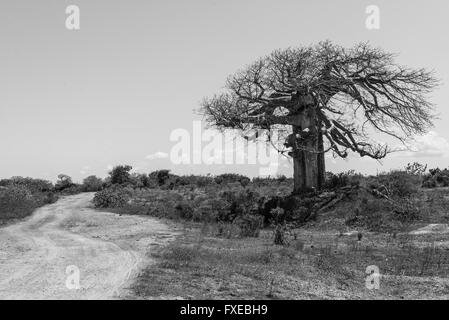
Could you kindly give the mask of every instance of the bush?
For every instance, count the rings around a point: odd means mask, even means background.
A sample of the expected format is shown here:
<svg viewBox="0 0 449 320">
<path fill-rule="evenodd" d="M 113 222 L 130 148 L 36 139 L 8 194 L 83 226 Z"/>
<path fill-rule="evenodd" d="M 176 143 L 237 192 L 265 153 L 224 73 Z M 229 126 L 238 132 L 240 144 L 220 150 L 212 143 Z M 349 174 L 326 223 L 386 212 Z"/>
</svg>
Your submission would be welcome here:
<svg viewBox="0 0 449 320">
<path fill-rule="evenodd" d="M 393 210 L 393 212 L 395 215 L 395 219 L 405 224 L 405 223 L 409 223 L 420 219 L 421 218 L 421 214 L 419 208 L 409 199 L 402 199 L 402 200 L 398 202 L 398 203 Z"/>
<path fill-rule="evenodd" d="M 33 212 L 39 205 L 33 197 L 32 193 L 26 187 L 19 185 L 15 185 L 0 189 L 0 220 L 8 219 L 21 218 L 27 216 Z"/>
<path fill-rule="evenodd" d="M 258 237 L 261 229 L 263 226 L 263 217 L 257 215 L 245 214 L 236 218 L 233 223 L 239 227 L 240 229 L 240 236 L 243 237 Z"/>
<path fill-rule="evenodd" d="M 52 192 L 47 192 L 46 194 L 45 192 L 45 196 L 44 203 L 46 204 L 50 204 L 55 203 L 58 199 L 58 195 L 56 193 Z"/>
<path fill-rule="evenodd" d="M 16 177 L 9 179 L 0 180 L 0 220 L 5 220 L 25 217 L 31 214 L 37 208 L 47 204 L 57 202 L 58 197 L 54 192 L 54 188 L 51 182 L 39 179 Z"/>
<path fill-rule="evenodd" d="M 83 190 L 83 186 L 79 184 L 72 184 L 71 186 L 60 191 L 62 194 L 67 195 L 71 195 L 78 194 L 84 192 Z"/>
<path fill-rule="evenodd" d="M 220 184 L 236 183 L 236 182 L 240 183 L 244 187 L 248 185 L 251 181 L 248 177 L 238 174 L 229 173 L 227 174 L 223 174 L 219 175 L 214 178 L 215 183 Z"/>
<path fill-rule="evenodd" d="M 430 169 L 428 174 L 423 177 L 423 182 L 422 186 L 426 188 L 444 187 L 448 187 L 449 185 L 449 169 L 444 169 L 442 170 L 438 168 L 434 168 L 436 169 Z"/>
<path fill-rule="evenodd" d="M 17 202 L 23 202 L 27 201 L 32 200 L 32 194 L 29 189 L 23 186 L 19 185 L 13 185 L 1 191 L 0 194 L 1 203 L 9 204 Z"/>
<path fill-rule="evenodd" d="M 194 210 L 193 209 L 186 201 L 182 201 L 184 202 L 179 202 L 175 207 L 175 209 L 177 212 L 180 218 L 187 219 L 192 219 Z"/>
<path fill-rule="evenodd" d="M 155 180 L 158 186 L 162 186 L 166 184 L 166 183 L 170 178 L 171 177 L 170 170 L 157 170 L 159 171 L 155 171 L 149 174 L 150 179 L 151 179 Z"/>
<path fill-rule="evenodd" d="M 125 190 L 121 188 L 109 188 L 96 193 L 93 200 L 95 207 L 100 208 L 117 208 L 125 206 L 128 202 L 130 198 L 130 193 Z"/>
<path fill-rule="evenodd" d="M 132 167 L 128 165 L 120 165 L 115 167 L 114 167 L 110 173 L 109 172 L 110 178 L 110 183 L 114 185 L 115 184 L 123 185 L 131 182 L 131 177 L 130 172 L 132 169 Z"/>
<path fill-rule="evenodd" d="M 83 182 L 82 188 L 84 192 L 96 192 L 101 190 L 103 186 L 103 182 L 101 178 L 95 177 L 97 176 L 92 175 L 84 179 Z"/>
<path fill-rule="evenodd" d="M 391 198 L 398 198 L 411 197 L 417 193 L 421 184 L 421 179 L 419 176 L 410 174 L 405 171 L 396 170 L 388 173 L 384 173 L 372 178 L 369 187 L 378 191 L 387 196 Z"/>
<path fill-rule="evenodd" d="M 402 230 L 406 228 L 408 224 L 421 218 L 421 215 L 419 210 L 410 198 L 400 198 L 393 202 L 391 202 L 383 198 L 378 198 L 368 195 L 363 195 L 355 205 L 351 216 L 347 217 L 345 224 L 349 226 L 366 228 L 370 231 L 379 232 L 388 232 Z"/>
<path fill-rule="evenodd" d="M 222 221 L 220 222 L 227 221 L 232 221 L 232 219 L 230 219 L 231 208 L 231 204 L 218 197 L 216 197 L 211 199 L 207 199 L 203 205 L 202 209 L 206 212 L 205 208 L 208 208 L 208 213 L 209 220 Z"/>
<path fill-rule="evenodd" d="M 350 171 L 338 173 L 339 174 L 335 174 L 331 172 L 326 172 L 324 187 L 326 189 L 332 190 L 333 189 L 341 188 L 341 187 L 357 185 L 359 184 L 361 179 L 361 175 L 359 174 L 355 174 L 354 170 L 350 170 Z"/>
<path fill-rule="evenodd" d="M 59 176 L 58 174 L 58 180 L 56 184 L 55 185 L 55 190 L 58 191 L 62 191 L 66 189 L 70 188 L 75 184 L 72 182 L 72 178 L 69 176 L 64 174 L 60 174 Z"/>
<path fill-rule="evenodd" d="M 234 191 L 224 191 L 219 194 L 220 199 L 228 203 L 229 209 L 221 213 L 220 218 L 221 221 L 227 221 L 231 222 L 238 216 L 242 216 L 248 214 L 253 214 L 259 212 L 259 206 L 261 202 L 262 198 L 259 193 L 245 189 L 244 190 Z"/>
<path fill-rule="evenodd" d="M 355 208 L 353 216 L 346 219 L 345 224 L 351 226 L 362 226 L 366 228 L 371 231 L 381 231 L 383 224 L 384 217 L 391 209 L 391 205 L 383 199 L 378 199 L 374 198 L 370 199 L 363 197 Z"/>
<path fill-rule="evenodd" d="M 39 179 L 28 178 L 18 177 L 13 177 L 10 179 L 6 179 L 0 180 L 0 186 L 4 186 L 5 187 L 13 185 L 19 186 L 23 186 L 33 193 L 44 192 L 50 192 L 54 190 L 54 186 L 53 185 L 50 181 Z"/>
</svg>

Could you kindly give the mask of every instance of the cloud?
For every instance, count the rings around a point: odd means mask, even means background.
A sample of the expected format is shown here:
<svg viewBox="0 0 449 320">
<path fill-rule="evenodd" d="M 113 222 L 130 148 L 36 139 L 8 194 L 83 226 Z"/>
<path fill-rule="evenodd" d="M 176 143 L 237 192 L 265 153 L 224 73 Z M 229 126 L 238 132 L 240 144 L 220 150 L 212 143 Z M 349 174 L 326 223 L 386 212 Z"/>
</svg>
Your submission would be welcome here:
<svg viewBox="0 0 449 320">
<path fill-rule="evenodd" d="M 433 131 L 429 131 L 426 135 L 419 136 L 412 141 L 406 144 L 406 148 L 401 148 L 404 150 L 398 152 L 396 156 L 405 157 L 449 157 L 449 143 L 444 137 L 440 136 L 437 132 Z"/>
<path fill-rule="evenodd" d="M 168 154 L 164 152 L 159 151 L 157 152 L 146 156 L 146 159 L 151 160 L 159 159 L 168 158 Z"/>
</svg>

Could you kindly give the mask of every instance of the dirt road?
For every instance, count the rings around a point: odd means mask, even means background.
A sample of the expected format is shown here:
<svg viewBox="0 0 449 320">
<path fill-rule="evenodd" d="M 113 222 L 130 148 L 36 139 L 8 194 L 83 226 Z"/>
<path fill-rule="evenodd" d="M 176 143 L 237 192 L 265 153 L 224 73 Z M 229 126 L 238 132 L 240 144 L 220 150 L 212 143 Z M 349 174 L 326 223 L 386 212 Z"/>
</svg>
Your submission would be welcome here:
<svg viewBox="0 0 449 320">
<path fill-rule="evenodd" d="M 157 220 L 148 217 L 123 215 L 96 211 L 91 208 L 92 192 L 78 195 L 66 197 L 51 205 L 38 209 L 28 220 L 0 229 L 0 299 L 115 299 L 130 297 L 129 286 L 141 267 L 151 262 L 146 254 L 151 247 L 164 244 L 174 238 L 177 232 Z"/>
</svg>

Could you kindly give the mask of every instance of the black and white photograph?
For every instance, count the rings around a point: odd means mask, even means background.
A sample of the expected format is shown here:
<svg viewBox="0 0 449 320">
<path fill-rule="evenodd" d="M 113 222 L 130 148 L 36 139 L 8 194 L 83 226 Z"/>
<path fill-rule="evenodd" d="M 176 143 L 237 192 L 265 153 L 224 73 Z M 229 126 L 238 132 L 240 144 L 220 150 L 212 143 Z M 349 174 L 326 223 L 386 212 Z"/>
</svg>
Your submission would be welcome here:
<svg viewBox="0 0 449 320">
<path fill-rule="evenodd" d="M 270 303 L 314 300 L 449 300 L 449 41 L 449 2 L 442 0 L 425 1 L 349 0 L 241 0 L 115 0 L 0 0 L 0 300 L 112 300 L 170 302 L 167 313 L 184 319 L 276 316 Z"/>
</svg>

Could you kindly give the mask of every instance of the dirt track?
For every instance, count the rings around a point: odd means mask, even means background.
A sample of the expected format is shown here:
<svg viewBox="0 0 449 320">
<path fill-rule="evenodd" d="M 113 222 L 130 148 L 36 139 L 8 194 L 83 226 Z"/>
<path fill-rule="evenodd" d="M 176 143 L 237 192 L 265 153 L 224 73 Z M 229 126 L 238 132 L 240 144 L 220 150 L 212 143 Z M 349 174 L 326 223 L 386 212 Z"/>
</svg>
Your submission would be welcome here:
<svg viewBox="0 0 449 320">
<path fill-rule="evenodd" d="M 0 229 L 0 299 L 113 299 L 129 297 L 131 293 L 126 289 L 142 267 L 149 262 L 146 253 L 151 246 L 163 244 L 175 237 L 175 231 L 157 220 L 140 216 L 128 216 L 92 210 L 90 202 L 94 194 L 88 193 L 63 198 L 56 203 L 39 209 L 28 220 Z M 69 281 L 72 285 L 66 286 L 67 279 L 76 279 L 71 266 L 75 266 L 80 272 L 79 290 L 73 288 L 74 281 Z"/>
</svg>

